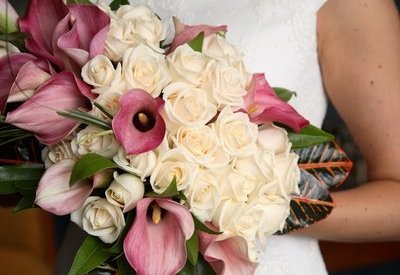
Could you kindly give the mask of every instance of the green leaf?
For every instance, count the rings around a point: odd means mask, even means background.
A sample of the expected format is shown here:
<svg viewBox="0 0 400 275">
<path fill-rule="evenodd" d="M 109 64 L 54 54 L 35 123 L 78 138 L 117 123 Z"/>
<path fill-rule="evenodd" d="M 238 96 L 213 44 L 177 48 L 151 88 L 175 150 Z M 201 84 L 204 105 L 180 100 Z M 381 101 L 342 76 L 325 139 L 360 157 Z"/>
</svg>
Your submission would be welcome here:
<svg viewBox="0 0 400 275">
<path fill-rule="evenodd" d="M 116 10 L 120 7 L 118 6 L 125 5 L 129 5 L 129 1 L 127 0 L 113 0 L 111 4 L 110 5 L 111 10 Z"/>
<path fill-rule="evenodd" d="M 219 232 L 211 229 L 204 224 L 193 214 L 192 215 L 194 221 L 195 227 L 198 230 L 205 232 L 209 234 L 216 235 L 222 234 L 224 232 Z"/>
<path fill-rule="evenodd" d="M 17 190 L 15 186 L 15 182 L 11 181 L 5 181 L 0 183 L 0 194 L 13 194 L 17 193 Z"/>
<path fill-rule="evenodd" d="M 0 40 L 5 41 L 11 43 L 16 46 L 20 49 L 24 49 L 25 42 L 24 44 L 25 39 L 29 37 L 30 36 L 26 33 L 17 31 L 12 33 L 6 34 L 0 34 Z"/>
<path fill-rule="evenodd" d="M 105 244 L 96 237 L 92 236 L 88 236 L 85 240 L 75 256 L 73 263 L 68 275 L 80 275 L 85 274 L 98 266 L 104 262 L 109 258 L 110 254 L 106 249 L 107 248 L 106 244 Z"/>
<path fill-rule="evenodd" d="M 197 233 L 195 230 L 192 236 L 189 240 L 186 241 L 187 257 L 191 264 L 195 266 L 197 263 L 199 251 L 198 244 L 198 238 Z"/>
<path fill-rule="evenodd" d="M 273 87 L 273 91 L 274 90 L 276 95 L 281 99 L 286 102 L 288 102 L 292 97 L 293 96 L 297 96 L 296 92 L 291 91 L 287 89 L 279 87 Z"/>
<path fill-rule="evenodd" d="M 88 0 L 67 0 L 67 4 L 94 4 Z"/>
<path fill-rule="evenodd" d="M 39 164 L 25 164 L 21 165 L 14 165 L 0 166 L 0 184 L 3 182 L 7 182 L 12 181 L 16 182 L 21 181 L 30 181 L 39 180 L 42 176 L 44 172 L 44 168 L 43 165 Z"/>
<path fill-rule="evenodd" d="M 177 189 L 177 184 L 175 176 L 172 181 L 168 187 L 163 193 L 159 194 L 158 194 L 154 192 L 149 192 L 144 196 L 151 197 L 159 197 L 163 198 L 170 197 L 178 196 L 180 195 Z"/>
<path fill-rule="evenodd" d="M 92 102 L 95 107 L 99 109 L 102 113 L 108 117 L 108 118 L 113 119 L 114 116 L 112 114 L 110 110 L 106 107 L 102 105 L 95 101 Z"/>
<path fill-rule="evenodd" d="M 100 155 L 94 153 L 90 153 L 85 155 L 79 160 L 75 164 L 73 168 L 70 180 L 70 186 L 81 180 L 85 179 L 96 174 L 98 172 L 106 169 L 113 168 L 118 168 L 118 166 L 112 161 Z"/>
<path fill-rule="evenodd" d="M 297 149 L 304 148 L 310 146 L 327 142 L 334 140 L 334 136 L 312 125 L 310 125 L 302 129 L 300 133 L 290 132 L 288 134 L 289 140 L 292 144 L 292 149 Z"/>
<path fill-rule="evenodd" d="M 210 265 L 202 256 L 203 255 L 199 255 L 198 261 L 196 265 L 192 265 L 189 261 L 187 261 L 184 267 L 178 274 L 179 275 L 202 275 L 206 274 L 209 275 L 213 275 L 217 274 L 215 272 Z"/>
<path fill-rule="evenodd" d="M 188 44 L 193 50 L 198 52 L 202 52 L 203 43 L 204 39 L 204 32 L 200 32 L 196 37 L 189 42 L 188 43 Z"/>
<path fill-rule="evenodd" d="M 13 210 L 14 213 L 29 209 L 34 208 L 35 206 L 34 202 L 34 198 L 31 198 L 23 197 L 19 202 L 17 205 Z"/>
<path fill-rule="evenodd" d="M 136 273 L 135 271 L 130 265 L 126 259 L 125 255 L 123 255 L 117 259 L 117 263 L 118 267 L 119 275 L 136 275 Z"/>
<path fill-rule="evenodd" d="M 84 111 L 73 109 L 75 110 L 57 111 L 57 114 L 80 122 L 88 125 L 92 125 L 105 130 L 111 130 L 112 128 L 110 122 L 101 119 Z"/>
</svg>

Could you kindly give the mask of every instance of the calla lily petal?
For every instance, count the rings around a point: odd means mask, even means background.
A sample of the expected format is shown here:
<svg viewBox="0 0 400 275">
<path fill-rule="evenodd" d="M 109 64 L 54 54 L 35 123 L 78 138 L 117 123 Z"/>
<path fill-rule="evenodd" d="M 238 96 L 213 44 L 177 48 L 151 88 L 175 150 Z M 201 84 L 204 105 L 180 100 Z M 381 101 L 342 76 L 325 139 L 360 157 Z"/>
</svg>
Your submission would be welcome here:
<svg viewBox="0 0 400 275">
<path fill-rule="evenodd" d="M 249 116 L 251 121 L 255 123 L 260 124 L 267 122 L 278 122 L 286 125 L 298 132 L 304 127 L 308 125 L 310 122 L 300 115 L 293 107 L 276 96 L 276 94 L 266 81 L 264 74 L 259 73 L 253 75 L 252 81 L 248 90 L 248 94 L 244 97 L 245 109 Z"/>
<path fill-rule="evenodd" d="M 204 32 L 204 36 L 206 37 L 210 35 L 214 34 L 218 32 L 227 32 L 227 25 L 216 26 L 204 25 L 200 25 L 190 26 L 182 24 L 176 17 L 173 18 L 176 32 L 175 37 L 168 52 L 169 53 L 173 52 L 177 47 L 186 43 L 190 41 L 196 37 L 199 33 Z"/>
<path fill-rule="evenodd" d="M 36 193 L 35 203 L 42 208 L 47 211 L 57 215 L 66 215 L 80 208 L 93 190 L 93 184 L 88 180 L 79 181 L 71 187 L 69 185 L 70 178 L 75 161 L 69 159 L 65 159 L 53 165 L 46 170 L 39 183 Z"/>
<path fill-rule="evenodd" d="M 60 58 L 54 55 L 54 51 L 52 39 L 56 27 L 60 20 L 61 20 L 68 15 L 68 9 L 62 0 L 31 0 L 29 3 L 27 16 L 19 20 L 21 31 L 29 33 L 31 37 L 26 40 L 26 47 L 30 52 L 47 60 L 57 65 L 58 67 L 63 68 L 63 64 Z"/>
<path fill-rule="evenodd" d="M 10 33 L 18 31 L 19 29 L 17 21 L 18 19 L 18 15 L 13 7 L 9 4 L 7 0 L 0 0 L 0 33 Z"/>
<path fill-rule="evenodd" d="M 249 261 L 247 254 L 247 243 L 242 237 L 236 236 L 223 239 L 222 236 L 207 234 L 203 232 L 199 232 L 199 248 L 206 261 L 211 265 L 216 273 L 222 275 L 249 275 L 254 274 L 256 264 Z"/>
<path fill-rule="evenodd" d="M 10 90 L 10 93 L 7 102 L 14 102 L 25 101 L 27 100 L 36 93 L 36 89 L 51 77 L 50 72 L 44 70 L 38 66 L 37 62 L 29 61 L 23 65 L 20 69 Z"/>
<path fill-rule="evenodd" d="M 130 264 L 136 271 L 138 275 L 171 275 L 175 274 L 183 268 L 187 258 L 185 243 L 192 235 L 194 231 L 194 223 L 190 213 L 185 207 L 169 199 L 158 199 L 146 198 L 139 201 L 136 207 L 136 219 L 124 240 L 124 251 L 127 259 Z M 148 209 L 151 203 L 154 203 L 163 210 L 160 222 L 157 224 L 147 217 Z"/>
<path fill-rule="evenodd" d="M 39 140 L 41 142 L 47 145 L 56 143 L 60 141 L 64 138 L 78 125 L 76 121 L 63 117 L 57 114 L 58 110 L 74 109 L 86 107 L 89 102 L 80 91 L 75 78 L 71 72 L 63 72 L 54 76 L 38 89 L 38 92 L 29 100 L 13 111 L 9 112 L 6 118 L 6 122 L 26 130 L 33 132 Z"/>
<path fill-rule="evenodd" d="M 132 89 L 120 97 L 120 108 L 114 117 L 112 123 L 112 127 L 117 140 L 124 148 L 127 154 L 138 154 L 149 151 L 157 147 L 163 140 L 166 128 L 165 123 L 158 111 L 159 101 L 155 100 L 151 95 L 144 91 L 139 89 Z"/>
</svg>

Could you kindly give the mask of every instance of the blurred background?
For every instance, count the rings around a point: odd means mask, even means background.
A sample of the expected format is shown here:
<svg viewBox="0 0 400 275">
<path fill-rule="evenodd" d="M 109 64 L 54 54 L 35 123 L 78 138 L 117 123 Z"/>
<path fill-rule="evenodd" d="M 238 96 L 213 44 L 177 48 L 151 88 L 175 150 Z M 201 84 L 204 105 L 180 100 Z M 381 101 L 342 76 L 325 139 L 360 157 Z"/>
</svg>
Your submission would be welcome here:
<svg viewBox="0 0 400 275">
<path fill-rule="evenodd" d="M 57 252 L 65 232 L 68 222 L 68 217 L 55 217 L 38 209 L 29 210 L 16 214 L 12 214 L 12 209 L 16 202 L 16 197 L 0 196 L 0 274 L 16 274 L 43 275 L 54 274 Z M 330 275 L 400 275 L 400 242 L 372 243 L 342 243 L 320 242 L 322 252 Z M 367 180 L 365 164 L 345 125 L 333 107 L 329 106 L 323 128 L 336 136 L 338 142 L 349 155 L 354 162 L 355 166 L 352 173 L 343 188 L 351 188 L 363 183 Z M 21 15 L 25 13 L 27 0 L 9 0 Z M 400 8 L 400 0 L 395 2 Z M 5 149 L 1 148 L 0 152 Z"/>
</svg>

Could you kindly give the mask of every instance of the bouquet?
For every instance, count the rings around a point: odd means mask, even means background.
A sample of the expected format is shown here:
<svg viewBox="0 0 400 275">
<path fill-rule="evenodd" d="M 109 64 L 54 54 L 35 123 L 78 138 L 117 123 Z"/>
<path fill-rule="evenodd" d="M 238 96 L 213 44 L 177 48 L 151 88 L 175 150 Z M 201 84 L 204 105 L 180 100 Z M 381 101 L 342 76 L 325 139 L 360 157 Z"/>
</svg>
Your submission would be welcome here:
<svg viewBox="0 0 400 275">
<path fill-rule="evenodd" d="M 32 164 L 29 152 L 17 161 L 4 161 L 0 169 L 0 190 L 2 194 L 19 193 L 22 199 L 15 210 L 39 207 L 56 215 L 71 215 L 71 220 L 89 234 L 77 253 L 69 274 L 84 274 L 105 263 L 114 266 L 122 274 L 252 274 L 269 235 L 286 233 L 324 218 L 334 207 L 329 191 L 343 182 L 352 164 L 343 152 L 332 140 L 332 136 L 313 126 L 286 102 L 295 94 L 287 89 L 270 87 L 263 73 L 248 73 L 241 54 L 225 37 L 228 27 L 203 25 L 187 26 L 175 19 L 174 38 L 168 42 L 166 24 L 148 7 L 131 5 L 126 1 L 114 1 L 108 6 L 95 5 L 87 1 L 31 0 L 26 17 L 20 19 L 6 0 L 0 0 L 0 7 L 5 19 L 1 27 L 0 92 L 0 109 L 2 113 L 0 128 L 0 143 L 3 148 L 16 146 L 28 138 L 41 150 L 41 161 Z"/>
</svg>

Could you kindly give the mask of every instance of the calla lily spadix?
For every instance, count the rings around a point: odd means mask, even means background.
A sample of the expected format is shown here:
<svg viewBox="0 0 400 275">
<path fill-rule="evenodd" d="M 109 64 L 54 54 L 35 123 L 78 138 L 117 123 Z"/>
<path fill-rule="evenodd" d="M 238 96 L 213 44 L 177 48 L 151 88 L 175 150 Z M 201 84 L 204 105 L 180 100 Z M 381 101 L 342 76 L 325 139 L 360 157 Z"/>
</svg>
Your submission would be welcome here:
<svg viewBox="0 0 400 275">
<path fill-rule="evenodd" d="M 303 117 L 290 105 L 278 97 L 267 82 L 263 73 L 255 73 L 253 77 L 252 81 L 248 90 L 248 94 L 244 97 L 245 109 L 249 116 L 251 121 L 258 124 L 262 124 L 266 122 L 278 122 L 288 126 L 297 132 L 309 124 L 309 121 Z"/>
<path fill-rule="evenodd" d="M 178 203 L 171 200 L 162 198 L 158 199 L 150 198 L 144 198 L 137 203 L 136 210 L 136 218 L 133 225 L 126 236 L 123 245 L 126 257 L 131 266 L 135 269 L 138 275 L 171 275 L 175 274 L 183 268 L 185 264 L 187 256 L 185 243 L 192 235 L 194 231 L 194 224 L 193 219 L 188 209 Z"/>
<path fill-rule="evenodd" d="M 158 101 L 155 99 L 148 93 L 140 89 L 132 89 L 120 97 L 120 108 L 114 117 L 112 123 L 112 127 L 117 140 L 125 150 L 127 154 L 140 154 L 151 150 L 157 147 L 162 141 L 164 137 L 166 128 L 165 123 L 158 111 Z"/>
</svg>

